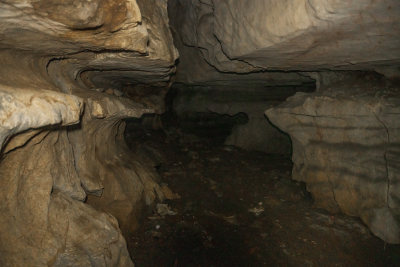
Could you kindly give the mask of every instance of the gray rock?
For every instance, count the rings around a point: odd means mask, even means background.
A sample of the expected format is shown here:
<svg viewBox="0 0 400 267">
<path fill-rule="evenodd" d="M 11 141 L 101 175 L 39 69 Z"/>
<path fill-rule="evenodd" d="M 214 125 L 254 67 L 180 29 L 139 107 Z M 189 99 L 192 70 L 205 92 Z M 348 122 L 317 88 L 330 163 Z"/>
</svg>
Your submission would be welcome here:
<svg viewBox="0 0 400 267">
<path fill-rule="evenodd" d="M 114 89 L 113 92 L 115 96 L 119 97 L 123 96 L 123 92 L 117 89 Z"/>
</svg>

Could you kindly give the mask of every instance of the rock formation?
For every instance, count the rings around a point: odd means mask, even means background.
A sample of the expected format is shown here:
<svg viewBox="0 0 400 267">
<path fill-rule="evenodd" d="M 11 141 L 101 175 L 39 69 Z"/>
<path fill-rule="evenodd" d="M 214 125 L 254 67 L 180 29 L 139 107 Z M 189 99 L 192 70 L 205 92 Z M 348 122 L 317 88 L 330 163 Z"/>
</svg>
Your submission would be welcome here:
<svg viewBox="0 0 400 267">
<path fill-rule="evenodd" d="M 400 225 L 398 195 L 397 159 L 398 133 L 396 129 L 396 109 L 400 95 L 397 89 L 400 75 L 400 39 L 396 37 L 400 35 L 400 3 L 394 0 L 362 1 L 328 0 L 302 1 L 255 0 L 247 1 L 170 0 L 169 9 L 175 44 L 181 53 L 180 62 L 176 79 L 180 87 L 197 88 L 192 92 L 181 88 L 175 108 L 177 114 L 210 110 L 222 114 L 248 113 L 249 123 L 237 126 L 225 142 L 248 148 L 258 148 L 268 152 L 275 152 L 271 145 L 281 144 L 280 149 L 285 148 L 283 135 L 263 133 L 265 139 L 257 138 L 262 128 L 253 118 L 262 119 L 256 108 L 258 103 L 268 110 L 266 114 L 270 122 L 291 136 L 293 148 L 294 179 L 304 181 L 314 197 L 317 205 L 333 212 L 340 211 L 353 216 L 360 216 L 376 235 L 388 242 L 399 243 L 400 237 L 399 231 Z M 317 92 L 307 94 L 299 93 L 289 98 L 287 103 L 277 107 L 277 102 L 253 92 L 259 88 L 266 95 L 282 95 L 281 101 L 290 95 L 284 93 L 286 89 L 274 85 L 290 85 L 297 91 L 307 91 L 302 85 L 308 82 L 307 78 L 314 78 Z M 390 84 L 390 94 L 384 93 L 389 89 L 385 81 L 370 85 L 369 75 L 359 71 L 375 71 L 396 82 Z M 240 88 L 248 94 L 235 102 L 231 88 Z M 200 93 L 218 91 L 226 96 L 222 101 L 215 98 L 216 93 Z M 259 97 L 257 101 L 248 101 L 251 94 Z M 298 74 L 288 84 L 289 75 Z M 242 140 L 254 142 L 251 146 Z M 204 94 L 209 96 L 205 102 Z"/>
<path fill-rule="evenodd" d="M 162 99 L 170 82 L 177 56 L 168 27 L 167 6 L 166 1 L 123 0 L 119 1 L 41 1 L 4 1 L 0 3 L 0 60 L 3 66 L 0 71 L 0 133 L 2 152 L 0 168 L 0 182 L 2 186 L 0 210 L 0 266 L 133 266 L 120 228 L 126 233 L 134 229 L 141 206 L 150 204 L 164 197 L 155 181 L 155 174 L 139 162 L 126 147 L 123 138 L 124 118 L 162 111 Z M 154 90 L 142 97 L 135 92 L 137 87 L 145 89 L 155 87 L 162 89 Z"/>
<path fill-rule="evenodd" d="M 180 51 L 179 65 L 173 87 L 176 91 L 173 109 L 180 120 L 184 120 L 188 114 L 195 118 L 198 113 L 212 113 L 232 116 L 239 113 L 245 113 L 249 119 L 248 123 L 234 126 L 232 132 L 224 142 L 229 145 L 234 145 L 246 149 L 263 151 L 269 153 L 289 153 L 291 144 L 287 136 L 279 131 L 264 118 L 264 108 L 273 106 L 280 102 L 297 91 L 312 91 L 313 80 L 309 77 L 297 73 L 271 72 L 260 72 L 261 68 L 255 68 L 244 62 L 237 60 L 231 60 L 226 57 L 221 49 L 221 45 L 215 37 L 214 17 L 213 10 L 214 5 L 219 5 L 219 2 L 213 3 L 209 1 L 181 1 L 169 0 L 170 21 L 175 45 Z M 271 143 L 272 138 L 275 142 Z"/>
<path fill-rule="evenodd" d="M 400 202 L 399 189 L 399 93 L 395 83 L 377 82 L 376 86 L 353 78 L 342 74 L 332 75 L 332 70 L 350 71 L 376 71 L 393 80 L 399 77 L 400 55 L 400 2 L 396 0 L 347 1 L 343 0 L 254 0 L 248 1 L 176 0 L 65 0 L 2 0 L 0 4 L 0 129 L 1 154 L 0 171 L 0 266 L 133 266 L 122 232 L 129 233 L 135 229 L 141 208 L 164 198 L 156 173 L 133 152 L 127 149 L 123 136 L 125 118 L 140 117 L 145 113 L 163 113 L 165 96 L 171 84 L 178 92 L 175 108 L 178 114 L 207 112 L 232 115 L 245 112 L 250 120 L 247 124 L 236 126 L 226 142 L 249 149 L 260 148 L 268 152 L 288 152 L 289 139 L 263 118 L 264 110 L 268 108 L 267 117 L 290 136 L 293 143 L 294 178 L 306 182 L 318 205 L 334 212 L 341 211 L 353 216 L 360 216 L 376 235 L 388 242 L 399 243 Z M 298 91 L 304 91 L 289 98 L 288 102 L 278 107 L 283 100 Z M 178 53 L 175 45 L 180 51 L 179 68 L 175 76 Z"/>
<path fill-rule="evenodd" d="M 323 85 L 318 92 L 309 94 L 299 93 L 291 97 L 283 105 L 267 110 L 266 114 L 273 123 L 291 136 L 293 147 L 293 179 L 305 182 L 308 190 L 312 193 L 317 205 L 332 212 L 342 211 L 346 214 L 359 217 L 368 225 L 372 232 L 389 243 L 400 243 L 400 167 L 399 163 L 400 143 L 400 107 L 399 88 L 380 84 L 364 74 L 355 80 L 354 76 L 337 83 Z"/>
<path fill-rule="evenodd" d="M 398 35 L 400 19 L 398 15 L 400 4 L 397 0 L 375 0 L 357 1 L 335 0 L 300 0 L 296 1 L 288 0 L 255 0 L 245 1 L 225 0 L 221 1 L 205 0 L 170 0 L 171 12 L 175 12 L 171 17 L 177 21 L 182 42 L 185 47 L 197 48 L 202 58 L 210 65 L 222 72 L 246 73 L 259 70 L 305 70 L 339 69 L 358 70 L 363 69 L 370 70 L 372 66 L 391 66 L 398 63 L 400 40 L 394 37 Z M 192 73 L 190 68 L 184 68 L 181 75 L 188 76 Z M 182 54 L 182 60 L 186 56 L 187 52 Z M 196 64 L 192 68 L 196 68 L 201 64 Z"/>
</svg>

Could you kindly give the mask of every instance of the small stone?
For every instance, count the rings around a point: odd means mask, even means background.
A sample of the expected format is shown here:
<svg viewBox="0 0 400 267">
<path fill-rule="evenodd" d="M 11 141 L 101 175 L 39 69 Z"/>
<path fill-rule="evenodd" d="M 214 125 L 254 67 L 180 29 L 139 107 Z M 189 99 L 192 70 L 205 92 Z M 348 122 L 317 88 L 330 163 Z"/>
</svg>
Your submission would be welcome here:
<svg viewBox="0 0 400 267">
<path fill-rule="evenodd" d="M 156 209 L 158 214 L 162 216 L 169 215 L 176 215 L 177 213 L 171 210 L 170 207 L 166 204 L 157 204 Z"/>
<path fill-rule="evenodd" d="M 199 159 L 199 154 L 198 153 L 194 151 L 191 151 L 187 154 L 189 154 L 190 158 L 195 159 L 193 160 Z"/>
<path fill-rule="evenodd" d="M 260 207 L 255 207 L 248 210 L 248 211 L 255 214 L 257 216 L 261 215 L 260 214 L 264 212 L 264 208 Z"/>
<path fill-rule="evenodd" d="M 112 88 L 107 88 L 109 89 L 105 90 L 105 93 L 111 95 L 115 94 L 114 93 Z"/>
<path fill-rule="evenodd" d="M 113 92 L 115 96 L 119 97 L 123 96 L 123 92 L 117 89 L 114 89 Z"/>
<path fill-rule="evenodd" d="M 161 190 L 163 193 L 166 199 L 170 200 L 179 199 L 180 199 L 180 195 L 176 193 L 172 192 L 172 191 L 166 184 L 162 184 L 161 186 Z"/>
</svg>

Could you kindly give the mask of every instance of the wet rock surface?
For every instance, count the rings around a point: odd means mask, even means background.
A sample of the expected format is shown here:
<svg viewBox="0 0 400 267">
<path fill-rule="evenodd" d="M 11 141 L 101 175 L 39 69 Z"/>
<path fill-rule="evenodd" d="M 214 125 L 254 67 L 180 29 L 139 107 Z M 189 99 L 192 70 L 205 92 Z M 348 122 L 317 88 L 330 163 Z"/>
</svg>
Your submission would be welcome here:
<svg viewBox="0 0 400 267">
<path fill-rule="evenodd" d="M 139 154 L 154 155 L 153 167 L 160 173 L 162 183 L 166 184 L 179 197 L 165 200 L 171 213 L 159 214 L 157 207 L 143 219 L 141 226 L 137 232 L 127 238 L 128 247 L 136 266 L 269 266 L 273 265 L 296 266 L 322 266 L 326 265 L 345 266 L 394 266 L 399 262 L 400 246 L 389 245 L 372 235 L 364 224 L 357 219 L 338 214 L 330 214 L 314 207 L 313 201 L 302 183 L 291 180 L 292 163 L 287 156 L 257 152 L 247 152 L 231 146 L 216 146 L 213 141 L 186 136 L 178 131 L 170 130 L 168 135 L 160 131 L 144 130 L 128 124 L 127 141 L 133 151 L 143 151 Z"/>
</svg>

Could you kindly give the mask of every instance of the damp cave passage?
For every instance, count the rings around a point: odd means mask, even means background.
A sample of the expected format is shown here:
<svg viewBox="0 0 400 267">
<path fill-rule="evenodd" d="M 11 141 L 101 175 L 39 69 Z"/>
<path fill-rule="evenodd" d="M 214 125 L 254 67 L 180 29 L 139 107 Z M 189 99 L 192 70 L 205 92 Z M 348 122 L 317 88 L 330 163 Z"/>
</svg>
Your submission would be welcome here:
<svg viewBox="0 0 400 267">
<path fill-rule="evenodd" d="M 292 180 L 291 174 L 292 166 L 290 151 L 290 138 L 270 124 L 263 114 L 266 107 L 278 104 L 297 91 L 313 92 L 316 84 L 312 83 L 294 87 L 284 86 L 276 90 L 242 90 L 235 88 L 186 87 L 182 85 L 174 85 L 166 97 L 167 112 L 161 115 L 148 114 L 138 119 L 126 120 L 125 138 L 128 145 L 141 160 L 158 172 L 161 186 L 167 186 L 170 190 L 164 201 L 147 209 L 139 227 L 134 233 L 126 237 L 128 248 L 137 266 L 239 266 L 302 265 L 353 264 L 357 266 L 372 265 L 390 265 L 396 262 L 396 247 L 384 246 L 383 242 L 371 234 L 365 225 L 358 219 L 338 214 L 333 215 L 314 207 L 312 198 L 303 183 Z"/>
<path fill-rule="evenodd" d="M 0 213 L 0 266 L 98 266 L 127 267 L 140 266 L 400 266 L 400 0 L 314 0 L 310 1 L 254 0 L 89 0 L 8 0 L 0 2 Z"/>
</svg>

